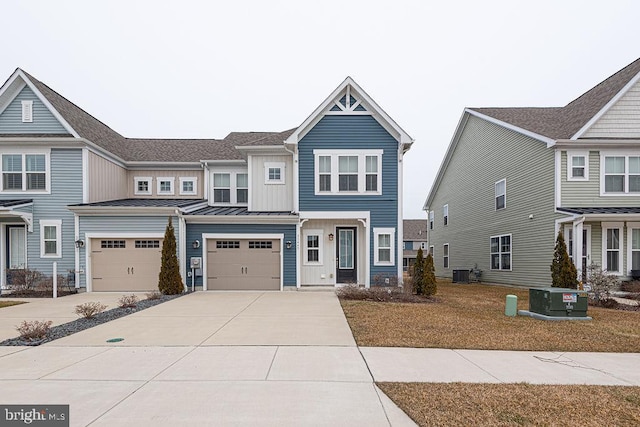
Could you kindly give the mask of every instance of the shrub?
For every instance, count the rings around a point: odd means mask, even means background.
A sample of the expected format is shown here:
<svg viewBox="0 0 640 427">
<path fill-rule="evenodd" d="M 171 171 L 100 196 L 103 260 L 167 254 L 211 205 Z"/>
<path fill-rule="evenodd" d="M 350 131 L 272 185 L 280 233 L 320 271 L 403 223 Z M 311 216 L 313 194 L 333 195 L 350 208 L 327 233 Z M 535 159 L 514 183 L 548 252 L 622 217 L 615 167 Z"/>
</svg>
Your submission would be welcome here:
<svg viewBox="0 0 640 427">
<path fill-rule="evenodd" d="M 139 303 L 139 299 L 136 295 L 132 294 L 130 295 L 124 295 L 118 300 L 118 304 L 120 308 L 136 308 L 138 301 Z"/>
<path fill-rule="evenodd" d="M 158 300 L 161 298 L 162 294 L 158 291 L 150 291 L 145 294 L 147 300 Z"/>
<path fill-rule="evenodd" d="M 437 285 L 435 275 L 435 269 L 434 265 L 433 256 L 429 252 L 425 260 L 424 275 L 424 296 L 430 296 L 435 295 L 437 291 Z"/>
<path fill-rule="evenodd" d="M 424 292 L 425 283 L 424 280 L 425 269 L 425 264 L 423 256 L 423 250 L 420 248 L 417 253 L 415 262 L 413 266 L 413 270 L 412 283 L 413 291 L 418 295 L 422 295 Z"/>
<path fill-rule="evenodd" d="M 611 291 L 615 289 L 619 286 L 619 281 L 618 277 L 603 270 L 599 265 L 592 263 L 588 268 L 587 283 L 590 288 L 588 292 L 590 300 L 595 304 L 605 306 L 612 305 L 611 301 L 616 301 L 611 298 Z"/>
<path fill-rule="evenodd" d="M 48 333 L 53 322 L 51 321 L 39 321 L 22 321 L 16 328 L 16 329 L 20 335 L 20 338 L 26 341 L 33 341 L 42 339 L 46 337 Z"/>
<path fill-rule="evenodd" d="M 577 269 L 569 257 L 563 235 L 559 230 L 554 251 L 554 257 L 550 267 L 552 279 L 552 287 L 556 287 L 576 289 L 578 288 L 577 274 Z"/>
<path fill-rule="evenodd" d="M 45 275 L 39 271 L 25 268 L 25 269 L 6 269 L 7 279 L 7 287 L 12 290 L 19 292 L 22 291 L 35 290 L 38 285 L 45 279 Z"/>
<path fill-rule="evenodd" d="M 90 319 L 107 308 L 107 306 L 99 302 L 86 302 L 75 307 L 75 313 L 78 315 L 87 319 Z"/>
<path fill-rule="evenodd" d="M 165 232 L 162 249 L 161 268 L 159 275 L 158 289 L 163 294 L 168 295 L 181 294 L 184 290 L 184 285 L 180 276 L 179 265 L 176 252 L 176 245 L 175 232 L 172 223 L 171 217 L 169 217 L 167 226 Z"/>
</svg>

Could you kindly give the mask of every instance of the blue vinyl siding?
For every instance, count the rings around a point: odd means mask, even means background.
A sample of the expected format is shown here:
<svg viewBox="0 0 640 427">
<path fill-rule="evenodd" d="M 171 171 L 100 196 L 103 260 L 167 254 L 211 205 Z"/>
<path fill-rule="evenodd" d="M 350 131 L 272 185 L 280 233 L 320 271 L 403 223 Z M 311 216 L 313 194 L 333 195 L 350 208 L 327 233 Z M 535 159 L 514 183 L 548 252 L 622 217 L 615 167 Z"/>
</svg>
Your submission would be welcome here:
<svg viewBox="0 0 640 427">
<path fill-rule="evenodd" d="M 52 265 L 55 260 L 58 264 L 58 274 L 64 274 L 75 268 L 75 254 L 74 215 L 65 206 L 82 202 L 82 152 L 78 149 L 52 149 L 50 162 L 51 168 L 51 194 L 33 194 L 26 191 L 22 194 L 0 195 L 1 199 L 33 199 L 32 207 L 20 208 L 20 211 L 33 212 L 33 232 L 27 232 L 27 268 L 38 270 L 48 275 L 52 275 Z M 61 252 L 62 258 L 41 258 L 40 235 L 40 220 L 62 220 L 62 243 Z"/>
<path fill-rule="evenodd" d="M 69 133 L 60 123 L 29 87 L 25 87 L 0 115 L 0 134 L 67 134 Z M 29 123 L 22 123 L 22 108 L 21 101 L 28 100 L 33 101 L 33 121 Z"/>
<path fill-rule="evenodd" d="M 168 220 L 168 216 L 80 216 L 80 238 L 86 241 L 86 233 L 97 235 L 102 233 L 107 234 L 124 233 L 134 235 L 137 233 L 158 233 L 164 236 Z M 174 216 L 172 222 L 175 232 L 178 249 L 179 252 L 180 239 L 178 218 Z M 80 267 L 86 272 L 86 246 L 80 249 Z M 80 287 L 86 287 L 86 275 L 82 274 L 80 280 Z"/>
<path fill-rule="evenodd" d="M 248 224 L 191 224 L 187 223 L 186 231 L 187 253 L 186 263 L 188 269 L 190 257 L 202 257 L 202 252 L 204 245 L 197 249 L 193 249 L 189 242 L 198 240 L 202 243 L 202 234 L 217 233 L 246 234 L 248 238 L 265 234 L 284 234 L 283 249 L 283 282 L 284 286 L 296 286 L 296 229 L 295 225 Z M 202 277 L 196 277 L 196 286 L 202 286 Z M 293 246 L 289 249 L 286 248 L 286 241 L 291 241 Z M 188 282 L 189 286 L 191 282 L 189 278 Z"/>
<path fill-rule="evenodd" d="M 372 278 L 378 274 L 397 275 L 397 253 L 394 253 L 395 266 L 374 266 L 374 242 L 373 229 L 380 227 L 396 229 L 396 247 L 402 243 L 402 237 L 397 234 L 398 190 L 398 143 L 371 115 L 333 115 L 322 118 L 298 143 L 299 157 L 299 211 L 369 211 L 371 220 L 370 229 L 370 273 Z M 314 149 L 349 149 L 360 150 L 383 149 L 382 166 L 382 195 L 352 195 L 348 196 L 330 195 L 315 195 L 314 179 Z"/>
</svg>

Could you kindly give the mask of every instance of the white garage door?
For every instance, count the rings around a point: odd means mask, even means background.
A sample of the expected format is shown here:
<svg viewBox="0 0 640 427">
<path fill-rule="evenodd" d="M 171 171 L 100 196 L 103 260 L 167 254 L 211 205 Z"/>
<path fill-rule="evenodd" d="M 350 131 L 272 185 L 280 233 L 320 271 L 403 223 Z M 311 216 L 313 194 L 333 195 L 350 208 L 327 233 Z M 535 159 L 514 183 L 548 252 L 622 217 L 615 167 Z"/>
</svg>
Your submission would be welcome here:
<svg viewBox="0 0 640 427">
<path fill-rule="evenodd" d="M 240 239 L 208 239 L 207 244 L 207 290 L 279 290 L 281 281 L 280 254 L 280 240 Z"/>
<path fill-rule="evenodd" d="M 91 248 L 91 263 L 92 291 L 128 291 L 133 292 L 157 290 L 161 261 L 162 239 L 92 239 Z"/>
</svg>

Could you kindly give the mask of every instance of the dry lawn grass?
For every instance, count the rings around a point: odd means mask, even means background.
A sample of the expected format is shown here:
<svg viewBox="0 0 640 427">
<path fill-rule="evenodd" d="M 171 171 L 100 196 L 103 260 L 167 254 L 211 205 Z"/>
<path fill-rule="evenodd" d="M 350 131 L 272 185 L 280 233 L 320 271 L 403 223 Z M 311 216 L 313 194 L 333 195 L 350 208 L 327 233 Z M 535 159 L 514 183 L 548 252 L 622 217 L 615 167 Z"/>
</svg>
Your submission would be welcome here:
<svg viewBox="0 0 640 427">
<path fill-rule="evenodd" d="M 17 305 L 25 303 L 24 301 L 0 301 L 0 308 L 8 307 L 10 306 Z"/>
<path fill-rule="evenodd" d="M 514 425 L 535 426 L 640 426 L 640 387 L 574 385 L 570 386 L 517 384 L 413 383 L 378 383 L 379 387 L 420 426 L 461 426 L 468 425 L 491 426 L 510 426 Z"/>
<path fill-rule="evenodd" d="M 513 318 L 504 315 L 505 296 L 509 294 L 518 295 L 518 309 L 528 309 L 528 291 L 505 287 L 482 285 L 463 285 L 447 283 L 438 283 L 437 303 L 422 304 L 388 303 L 340 300 L 358 346 L 478 349 L 557 351 L 628 352 L 640 352 L 640 312 L 635 312 L 589 307 L 588 314 L 593 317 L 593 321 L 569 321 L 557 322 L 543 321 L 521 316 Z"/>
</svg>

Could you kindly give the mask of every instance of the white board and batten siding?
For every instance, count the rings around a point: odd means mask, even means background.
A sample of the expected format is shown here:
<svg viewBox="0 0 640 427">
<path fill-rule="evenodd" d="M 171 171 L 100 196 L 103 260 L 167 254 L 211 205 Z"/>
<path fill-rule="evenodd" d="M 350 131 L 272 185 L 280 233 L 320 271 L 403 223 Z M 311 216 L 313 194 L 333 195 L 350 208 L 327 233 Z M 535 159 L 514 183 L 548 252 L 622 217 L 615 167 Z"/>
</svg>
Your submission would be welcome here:
<svg viewBox="0 0 640 427">
<path fill-rule="evenodd" d="M 249 197 L 251 198 L 250 205 L 252 211 L 265 211 L 288 212 L 293 210 L 293 166 L 292 157 L 288 155 L 251 155 L 250 164 L 251 164 Z M 284 170 L 284 184 L 267 184 L 265 178 L 265 168 L 267 163 L 283 163 L 285 167 Z"/>
<path fill-rule="evenodd" d="M 580 138 L 640 138 L 640 116 L 637 111 L 640 109 L 640 82 L 637 82 L 594 123 Z"/>
<path fill-rule="evenodd" d="M 451 278 L 453 269 L 469 269 L 477 265 L 482 271 L 482 281 L 527 286 L 546 286 L 550 284 L 549 266 L 551 262 L 554 245 L 555 220 L 563 216 L 555 213 L 554 190 L 554 151 L 542 142 L 470 115 L 429 209 L 434 211 L 434 229 L 429 231 L 429 245 L 434 245 L 434 259 L 437 276 Z M 511 270 L 491 270 L 490 237 L 511 234 L 512 238 Z M 495 210 L 495 183 L 506 178 L 506 209 Z M 449 268 L 444 268 L 443 244 L 449 244 Z M 448 204 L 448 225 L 444 226 L 443 207 Z"/>
</svg>

